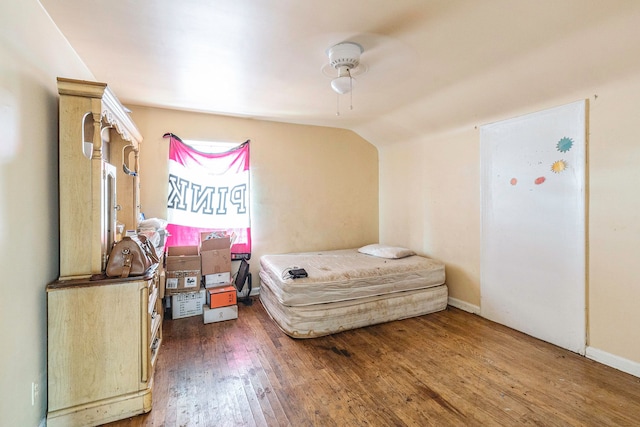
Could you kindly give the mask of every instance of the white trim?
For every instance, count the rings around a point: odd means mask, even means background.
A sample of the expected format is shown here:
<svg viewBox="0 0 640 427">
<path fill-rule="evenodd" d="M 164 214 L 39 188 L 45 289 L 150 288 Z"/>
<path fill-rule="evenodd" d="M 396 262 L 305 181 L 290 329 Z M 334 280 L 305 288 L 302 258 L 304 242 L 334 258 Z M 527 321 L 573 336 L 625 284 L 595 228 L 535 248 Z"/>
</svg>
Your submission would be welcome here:
<svg viewBox="0 0 640 427">
<path fill-rule="evenodd" d="M 640 378 L 640 363 L 626 359 L 593 347 L 587 346 L 585 356 L 588 358 L 611 367 L 632 375 Z"/>
<path fill-rule="evenodd" d="M 448 297 L 448 305 L 450 305 L 456 308 L 466 311 L 470 313 L 479 315 L 480 313 L 480 307 L 466 302 L 452 297 Z"/>
</svg>

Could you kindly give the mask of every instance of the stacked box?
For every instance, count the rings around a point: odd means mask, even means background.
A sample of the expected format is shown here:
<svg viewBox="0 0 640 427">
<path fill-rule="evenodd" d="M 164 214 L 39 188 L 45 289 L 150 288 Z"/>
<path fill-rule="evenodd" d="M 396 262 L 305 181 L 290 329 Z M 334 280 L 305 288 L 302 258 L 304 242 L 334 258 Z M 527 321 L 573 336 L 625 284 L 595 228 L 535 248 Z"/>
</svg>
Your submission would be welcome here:
<svg viewBox="0 0 640 427">
<path fill-rule="evenodd" d="M 223 273 L 208 274 L 204 275 L 205 281 L 205 288 L 209 288 L 222 286 L 231 282 L 231 272 L 225 272 Z"/>
<path fill-rule="evenodd" d="M 215 309 L 210 308 L 206 305 L 204 305 L 203 310 L 203 319 L 205 324 L 230 320 L 238 318 L 238 305 L 233 305 L 224 307 L 214 308 Z"/>
<path fill-rule="evenodd" d="M 235 287 L 231 285 L 225 285 L 227 286 L 222 286 L 211 288 L 206 289 L 206 301 L 209 308 L 216 308 L 228 306 L 236 304 L 237 300 L 237 295 Z"/>
<path fill-rule="evenodd" d="M 176 319 L 199 315 L 203 314 L 203 309 L 206 299 L 205 290 L 201 288 L 201 290 L 194 292 L 179 293 L 171 296 L 172 319 Z"/>
<path fill-rule="evenodd" d="M 230 251 L 231 243 L 231 237 L 227 236 L 219 237 L 215 233 L 203 232 L 201 235 L 200 252 L 201 262 L 201 272 L 205 279 L 205 288 L 214 287 L 230 282 L 231 274 L 231 255 Z"/>
<path fill-rule="evenodd" d="M 178 293 L 195 291 L 200 288 L 201 278 L 201 260 L 197 246 L 174 246 L 168 248 L 166 259 L 166 276 L 165 283 L 166 281 L 165 291 L 166 295 L 173 295 Z"/>
<path fill-rule="evenodd" d="M 228 283 L 224 285 L 206 289 L 206 303 L 203 308 L 203 319 L 205 324 L 234 319 L 238 318 L 237 295 L 236 288 L 232 285 Z"/>
</svg>

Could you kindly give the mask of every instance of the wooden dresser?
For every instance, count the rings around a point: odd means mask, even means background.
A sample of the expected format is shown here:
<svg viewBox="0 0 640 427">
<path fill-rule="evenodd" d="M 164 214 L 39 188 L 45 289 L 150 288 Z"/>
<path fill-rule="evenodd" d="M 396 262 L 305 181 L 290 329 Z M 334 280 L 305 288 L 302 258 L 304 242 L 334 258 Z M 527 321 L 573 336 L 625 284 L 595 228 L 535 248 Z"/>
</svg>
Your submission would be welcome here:
<svg viewBox="0 0 640 427">
<path fill-rule="evenodd" d="M 54 282 L 47 287 L 48 305 L 48 426 L 93 426 L 121 419 L 151 410 L 153 374 L 155 363 L 162 337 L 162 311 L 157 272 L 153 271 L 149 275 L 132 279 L 110 279 L 94 281 L 79 279 Z"/>
<path fill-rule="evenodd" d="M 60 235 L 60 274 L 58 280 L 47 286 L 48 324 L 48 426 L 94 426 L 150 411 L 154 366 L 162 336 L 162 307 L 158 283 L 159 271 L 150 271 L 144 276 L 119 279 L 103 278 L 110 249 L 119 238 L 118 224 L 126 230 L 136 230 L 140 211 L 138 157 L 142 137 L 127 112 L 106 84 L 58 78 L 60 100 L 59 171 Z"/>
</svg>

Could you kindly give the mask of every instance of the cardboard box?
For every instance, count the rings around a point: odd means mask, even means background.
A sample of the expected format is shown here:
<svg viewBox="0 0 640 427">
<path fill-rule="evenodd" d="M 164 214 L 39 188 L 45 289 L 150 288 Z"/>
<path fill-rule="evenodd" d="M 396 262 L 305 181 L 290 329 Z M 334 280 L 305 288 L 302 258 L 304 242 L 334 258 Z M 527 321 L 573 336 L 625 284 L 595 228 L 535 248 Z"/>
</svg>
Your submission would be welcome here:
<svg viewBox="0 0 640 427">
<path fill-rule="evenodd" d="M 167 295 L 171 295 L 183 292 L 191 292 L 200 288 L 201 278 L 201 264 L 200 257 L 197 246 L 175 246 L 168 248 L 166 259 L 166 282 L 165 291 Z"/>
<path fill-rule="evenodd" d="M 227 286 L 213 287 L 215 288 L 206 289 L 206 301 L 207 305 L 211 308 L 216 308 L 234 305 L 237 303 L 237 295 L 235 287 L 231 285 L 225 285 Z"/>
<path fill-rule="evenodd" d="M 217 287 L 231 282 L 231 272 L 226 272 L 222 273 L 210 274 L 204 275 L 205 281 L 204 279 L 205 288 Z"/>
<path fill-rule="evenodd" d="M 206 275 L 227 272 L 231 272 L 231 256 L 230 249 L 220 249 L 222 250 L 205 251 L 201 253 L 201 268 L 202 274 Z"/>
<path fill-rule="evenodd" d="M 167 267 L 169 267 L 169 258 L 174 257 L 173 262 L 176 262 L 178 256 L 179 257 L 198 256 L 199 252 L 198 250 L 198 246 L 192 245 L 186 246 L 172 246 L 167 249 Z"/>
<path fill-rule="evenodd" d="M 206 298 L 205 290 L 201 288 L 201 290 L 194 292 L 183 293 L 172 295 L 171 299 L 172 319 L 176 319 L 199 315 L 203 313 L 203 305 L 205 304 Z"/>
<path fill-rule="evenodd" d="M 201 232 L 201 236 L 200 238 L 201 242 L 200 247 L 200 251 L 207 251 L 225 249 L 230 249 L 231 245 L 231 237 L 228 236 L 224 237 L 218 237 L 207 239 L 212 233 L 210 232 Z"/>
<path fill-rule="evenodd" d="M 231 237 L 220 237 L 208 239 L 206 238 L 212 233 L 208 232 L 203 232 L 201 235 L 200 251 L 201 261 L 201 271 L 203 275 L 231 272 L 231 255 L 230 251 L 231 241 Z"/>
<path fill-rule="evenodd" d="M 234 305 L 225 307 L 215 308 L 210 308 L 204 304 L 203 311 L 203 319 L 205 324 L 223 321 L 230 320 L 238 318 L 238 306 Z"/>
</svg>

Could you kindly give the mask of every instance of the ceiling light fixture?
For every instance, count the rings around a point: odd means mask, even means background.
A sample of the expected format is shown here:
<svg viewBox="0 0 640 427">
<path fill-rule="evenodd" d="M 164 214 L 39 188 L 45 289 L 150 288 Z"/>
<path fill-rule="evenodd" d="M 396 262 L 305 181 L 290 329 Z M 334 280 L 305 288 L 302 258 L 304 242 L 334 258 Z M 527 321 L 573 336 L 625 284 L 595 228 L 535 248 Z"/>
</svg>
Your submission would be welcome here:
<svg viewBox="0 0 640 427">
<path fill-rule="evenodd" d="M 331 82 L 331 86 L 334 91 L 339 94 L 345 94 L 351 92 L 353 88 L 353 84 L 355 80 L 350 73 L 350 69 L 346 67 L 339 67 L 338 70 L 338 77 L 334 78 Z"/>
<path fill-rule="evenodd" d="M 333 78 L 331 82 L 331 87 L 337 94 L 337 110 L 336 115 L 340 115 L 339 108 L 339 96 L 350 93 L 350 109 L 353 110 L 353 89 L 355 80 L 353 77 L 354 71 L 360 64 L 360 56 L 364 49 L 359 44 L 351 42 L 343 42 L 329 48 L 326 52 L 329 58 L 329 64 L 333 69 L 337 70 L 337 77 Z"/>
</svg>

